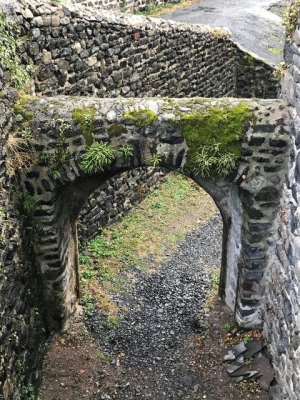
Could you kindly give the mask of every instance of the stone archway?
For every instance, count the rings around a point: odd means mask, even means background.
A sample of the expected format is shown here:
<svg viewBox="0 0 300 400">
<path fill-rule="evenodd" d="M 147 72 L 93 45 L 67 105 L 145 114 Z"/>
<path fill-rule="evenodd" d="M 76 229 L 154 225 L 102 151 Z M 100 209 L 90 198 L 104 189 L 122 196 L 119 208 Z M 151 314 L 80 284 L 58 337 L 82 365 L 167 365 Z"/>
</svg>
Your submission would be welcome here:
<svg viewBox="0 0 300 400">
<path fill-rule="evenodd" d="M 31 116 L 28 124 L 35 138 L 38 161 L 33 170 L 22 177 L 24 192 L 35 197 L 37 204 L 34 216 L 40 227 L 40 240 L 36 250 L 36 258 L 39 271 L 46 318 L 49 329 L 59 329 L 66 325 L 69 318 L 74 313 L 77 297 L 77 250 L 76 221 L 80 209 L 87 195 L 96 188 L 99 183 L 120 171 L 150 164 L 152 159 L 169 168 L 179 170 L 191 177 L 207 191 L 215 201 L 223 218 L 224 230 L 221 290 L 226 302 L 234 312 L 237 322 L 244 327 L 252 327 L 261 324 L 263 310 L 262 299 L 265 282 L 269 279 L 268 270 L 269 260 L 268 249 L 275 231 L 274 219 L 279 207 L 279 197 L 285 170 L 284 148 L 288 143 L 287 119 L 282 101 L 276 100 L 210 99 L 195 98 L 191 99 L 90 99 L 58 97 L 54 98 L 28 99 L 17 108 L 19 113 Z M 193 151 L 193 142 L 183 129 L 186 118 L 192 124 L 196 139 L 200 137 L 202 131 L 198 128 L 199 116 L 213 110 L 232 109 L 241 105 L 247 107 L 247 116 L 240 121 L 238 128 L 241 135 L 236 138 L 236 145 L 241 153 L 235 173 L 226 179 L 209 176 L 205 178 L 189 165 Z M 99 171 L 84 171 L 82 161 L 92 143 L 106 143 L 114 152 L 114 157 Z M 127 158 L 120 149 L 130 144 L 133 154 Z M 220 127 L 230 123 L 223 117 Z"/>
</svg>

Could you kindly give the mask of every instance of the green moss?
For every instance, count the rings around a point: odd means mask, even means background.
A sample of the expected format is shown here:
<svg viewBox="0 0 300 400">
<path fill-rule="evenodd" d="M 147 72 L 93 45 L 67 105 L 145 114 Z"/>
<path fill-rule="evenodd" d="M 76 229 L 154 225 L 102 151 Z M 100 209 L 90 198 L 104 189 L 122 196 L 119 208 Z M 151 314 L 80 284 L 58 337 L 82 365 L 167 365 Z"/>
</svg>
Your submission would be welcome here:
<svg viewBox="0 0 300 400">
<path fill-rule="evenodd" d="M 92 144 L 94 140 L 93 136 L 93 132 L 95 128 L 95 115 L 96 111 L 95 111 L 94 107 L 84 107 L 82 108 L 74 108 L 72 112 L 72 118 L 80 127 L 85 138 L 86 144 L 88 146 Z"/>
<path fill-rule="evenodd" d="M 32 120 L 33 118 L 33 113 L 31 109 L 28 105 L 29 100 L 37 99 L 27 95 L 25 96 L 24 96 L 17 101 L 14 106 L 14 111 L 16 115 L 20 115 L 21 117 L 22 122 L 28 122 Z"/>
<path fill-rule="evenodd" d="M 156 113 L 150 110 L 146 109 L 147 110 L 138 110 L 134 111 L 124 114 L 124 118 L 126 118 L 133 119 L 138 127 L 143 128 L 149 126 L 158 119 L 158 117 Z"/>
<path fill-rule="evenodd" d="M 115 123 L 111 125 L 110 125 L 107 130 L 110 137 L 119 136 L 122 134 L 127 132 L 126 128 L 123 126 Z"/>
<path fill-rule="evenodd" d="M 231 108 L 211 108 L 204 112 L 200 112 L 190 115 L 183 116 L 180 122 L 183 137 L 186 139 L 190 149 L 188 153 L 188 158 L 187 167 L 192 166 L 195 162 L 196 156 L 200 149 L 206 146 L 210 146 L 215 143 L 219 143 L 219 150 L 220 154 L 232 153 L 236 156 L 240 156 L 240 150 L 244 132 L 244 128 L 246 121 L 253 120 L 253 115 L 249 106 L 242 103 Z"/>
<path fill-rule="evenodd" d="M 250 66 L 251 64 L 252 66 L 254 62 L 254 58 L 250 55 L 248 53 L 248 55 L 244 57 L 244 64 Z"/>
</svg>

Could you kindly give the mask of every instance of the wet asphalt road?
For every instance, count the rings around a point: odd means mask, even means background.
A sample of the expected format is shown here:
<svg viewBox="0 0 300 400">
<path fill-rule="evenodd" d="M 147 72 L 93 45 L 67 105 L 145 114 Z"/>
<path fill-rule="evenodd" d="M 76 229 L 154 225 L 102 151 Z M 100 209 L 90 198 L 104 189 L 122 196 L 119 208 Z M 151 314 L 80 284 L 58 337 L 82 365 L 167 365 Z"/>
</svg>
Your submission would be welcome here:
<svg viewBox="0 0 300 400">
<path fill-rule="evenodd" d="M 284 30 L 281 24 L 281 14 L 283 7 L 287 5 L 287 0 L 198 0 L 198 1 L 184 8 L 178 9 L 170 13 L 161 14 L 160 18 L 193 24 L 203 24 L 218 27 L 226 27 L 231 31 L 234 41 L 273 64 L 278 64 L 282 59 L 281 49 L 283 48 L 284 36 Z"/>
</svg>

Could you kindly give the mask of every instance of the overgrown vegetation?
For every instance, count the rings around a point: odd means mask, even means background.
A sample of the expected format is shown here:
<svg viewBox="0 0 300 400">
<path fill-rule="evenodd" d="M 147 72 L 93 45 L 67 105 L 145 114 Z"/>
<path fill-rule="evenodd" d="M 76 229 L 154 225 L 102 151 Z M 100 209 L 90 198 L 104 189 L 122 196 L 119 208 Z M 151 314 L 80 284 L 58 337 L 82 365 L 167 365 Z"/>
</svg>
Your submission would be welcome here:
<svg viewBox="0 0 300 400">
<path fill-rule="evenodd" d="M 242 103 L 236 106 L 220 108 L 213 107 L 204 112 L 200 112 L 190 115 L 184 115 L 180 123 L 182 130 L 182 136 L 186 139 L 190 149 L 188 153 L 187 167 L 196 171 L 203 176 L 214 175 L 224 176 L 233 170 L 237 159 L 240 155 L 241 144 L 245 131 L 245 127 L 248 122 L 254 119 L 251 109 L 248 105 Z"/>
<path fill-rule="evenodd" d="M 9 71 L 12 83 L 14 84 L 17 89 L 21 89 L 28 80 L 32 71 L 32 67 L 30 64 L 26 66 L 22 65 L 18 52 L 19 43 L 18 36 L 18 29 L 17 25 L 13 22 L 4 17 L 5 16 L 0 12 L 0 35 L 1 39 L 0 48 L 0 58 L 2 66 Z"/>
<path fill-rule="evenodd" d="M 104 171 L 104 167 L 108 166 L 115 158 L 115 151 L 108 143 L 104 142 L 97 142 L 90 145 L 82 156 L 81 167 L 86 173 L 90 174 Z"/>
<path fill-rule="evenodd" d="M 7 156 L 5 161 L 7 174 L 11 177 L 14 176 L 17 171 L 29 171 L 36 162 L 36 153 L 33 144 L 34 143 L 31 139 L 31 131 L 27 129 L 20 133 L 20 136 L 9 136 L 5 143 L 5 148 Z"/>
<path fill-rule="evenodd" d="M 288 41 L 292 42 L 292 37 L 296 29 L 299 17 L 299 14 L 300 0 L 294 0 L 285 10 L 283 14 L 283 21 L 282 23 L 285 28 L 285 32 L 286 38 Z"/>
</svg>

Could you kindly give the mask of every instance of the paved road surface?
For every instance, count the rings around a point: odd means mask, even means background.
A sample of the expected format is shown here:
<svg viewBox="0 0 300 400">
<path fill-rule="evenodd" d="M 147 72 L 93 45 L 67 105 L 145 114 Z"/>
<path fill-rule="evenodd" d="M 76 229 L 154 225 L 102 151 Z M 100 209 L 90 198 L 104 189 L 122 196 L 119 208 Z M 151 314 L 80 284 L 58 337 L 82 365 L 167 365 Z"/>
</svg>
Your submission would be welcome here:
<svg viewBox="0 0 300 400">
<path fill-rule="evenodd" d="M 161 18 L 194 24 L 203 24 L 220 27 L 227 27 L 232 33 L 234 40 L 247 49 L 274 64 L 278 64 L 282 59 L 280 52 L 283 46 L 283 40 L 284 31 L 281 23 L 280 12 L 287 3 L 287 0 L 200 0 L 188 6 L 170 13 L 162 14 Z"/>
</svg>

